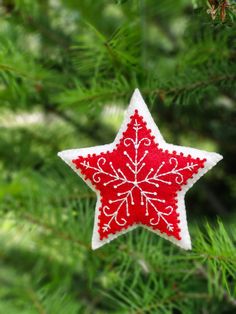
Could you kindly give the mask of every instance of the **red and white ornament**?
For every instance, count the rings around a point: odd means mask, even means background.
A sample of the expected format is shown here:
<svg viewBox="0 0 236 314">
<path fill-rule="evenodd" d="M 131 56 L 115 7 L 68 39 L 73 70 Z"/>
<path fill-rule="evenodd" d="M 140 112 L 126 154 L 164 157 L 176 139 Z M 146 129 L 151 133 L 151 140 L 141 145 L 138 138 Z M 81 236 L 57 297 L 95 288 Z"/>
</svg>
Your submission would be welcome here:
<svg viewBox="0 0 236 314">
<path fill-rule="evenodd" d="M 184 199 L 185 194 L 197 180 L 218 162 L 223 157 L 218 154 L 186 147 L 178 146 L 166 143 L 154 121 L 138 89 L 136 89 L 133 95 L 123 123 L 113 143 L 94 147 L 61 151 L 58 155 L 97 193 L 97 200 L 92 241 L 92 248 L 96 249 L 134 228 L 142 226 L 185 249 L 191 249 L 191 242 L 187 224 Z"/>
</svg>

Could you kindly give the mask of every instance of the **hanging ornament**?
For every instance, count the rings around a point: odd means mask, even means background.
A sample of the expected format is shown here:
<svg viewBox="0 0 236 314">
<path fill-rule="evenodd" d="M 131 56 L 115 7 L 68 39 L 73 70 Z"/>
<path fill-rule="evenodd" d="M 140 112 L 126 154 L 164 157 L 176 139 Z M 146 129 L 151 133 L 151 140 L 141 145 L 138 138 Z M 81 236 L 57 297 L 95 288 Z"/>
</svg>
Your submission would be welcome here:
<svg viewBox="0 0 236 314">
<path fill-rule="evenodd" d="M 67 150 L 57 153 L 87 184 L 97 195 L 97 200 L 92 241 L 92 248 L 96 249 L 119 236 L 137 227 L 142 226 L 168 240 L 185 249 L 191 249 L 191 242 L 187 224 L 184 198 L 186 193 L 196 181 L 217 163 L 223 157 L 219 154 L 166 143 L 154 121 L 138 89 L 136 89 L 133 95 L 123 123 L 113 143 L 105 145 L 87 148 Z"/>
</svg>

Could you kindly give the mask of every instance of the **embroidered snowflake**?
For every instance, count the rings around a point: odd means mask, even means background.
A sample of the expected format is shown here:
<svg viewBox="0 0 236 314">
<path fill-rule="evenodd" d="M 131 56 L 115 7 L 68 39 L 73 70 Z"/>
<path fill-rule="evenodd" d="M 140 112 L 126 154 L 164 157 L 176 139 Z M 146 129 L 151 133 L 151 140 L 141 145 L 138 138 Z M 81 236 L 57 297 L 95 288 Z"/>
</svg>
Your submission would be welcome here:
<svg viewBox="0 0 236 314">
<path fill-rule="evenodd" d="M 150 133 L 138 112 L 136 111 L 129 124 L 126 131 L 116 149 L 105 154 L 94 155 L 86 157 L 79 157 L 73 160 L 73 162 L 100 192 L 102 199 L 102 204 L 100 208 L 100 226 L 99 231 L 101 240 L 102 239 L 112 233 L 119 231 L 133 224 L 143 224 L 152 228 L 173 236 L 179 239 L 178 216 L 176 209 L 176 193 L 187 180 L 203 166 L 204 160 L 194 159 L 189 156 L 178 155 L 174 152 L 163 152 L 154 141 L 153 137 Z"/>
</svg>

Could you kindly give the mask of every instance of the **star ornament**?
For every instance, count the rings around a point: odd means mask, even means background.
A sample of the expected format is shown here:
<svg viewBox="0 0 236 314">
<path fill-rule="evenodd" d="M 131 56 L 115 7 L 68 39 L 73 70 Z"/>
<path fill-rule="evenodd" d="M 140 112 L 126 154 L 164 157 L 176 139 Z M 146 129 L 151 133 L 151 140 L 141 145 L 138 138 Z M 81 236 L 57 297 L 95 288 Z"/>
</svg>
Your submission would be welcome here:
<svg viewBox="0 0 236 314">
<path fill-rule="evenodd" d="M 97 195 L 94 226 L 92 240 L 92 248 L 96 249 L 119 236 L 137 227 L 142 226 L 185 249 L 191 249 L 191 242 L 187 224 L 184 198 L 186 193 L 197 180 L 218 162 L 223 157 L 219 154 L 166 143 L 154 121 L 138 89 L 136 89 L 133 95 L 122 125 L 113 143 L 105 145 L 87 148 L 67 150 L 57 153 L 87 184 Z"/>
</svg>

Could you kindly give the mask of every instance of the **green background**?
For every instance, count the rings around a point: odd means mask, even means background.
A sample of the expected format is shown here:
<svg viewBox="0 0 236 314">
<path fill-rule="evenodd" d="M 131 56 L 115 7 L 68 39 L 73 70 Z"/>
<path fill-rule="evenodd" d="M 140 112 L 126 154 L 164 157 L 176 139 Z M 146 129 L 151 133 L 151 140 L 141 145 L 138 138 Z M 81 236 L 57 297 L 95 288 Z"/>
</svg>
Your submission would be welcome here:
<svg viewBox="0 0 236 314">
<path fill-rule="evenodd" d="M 209 1 L 217 9 L 215 20 L 209 13 L 210 6 L 207 1 L 135 0 L 1 0 L 0 5 L 0 313 L 48 314 L 103 313 L 232 313 L 236 311 L 236 289 L 235 285 L 236 251 L 235 203 L 236 195 L 235 167 L 236 103 L 236 52 L 235 1 L 228 1 L 225 20 L 222 16 L 222 9 L 226 1 Z M 218 152 L 225 158 L 197 183 L 186 195 L 186 207 L 193 247 L 191 252 L 183 251 L 168 242 L 141 228 L 127 234 L 96 251 L 90 249 L 96 198 L 94 193 L 56 156 L 58 151 L 108 143 L 113 141 L 135 87 L 140 89 L 156 122 L 167 142 Z"/>
</svg>

